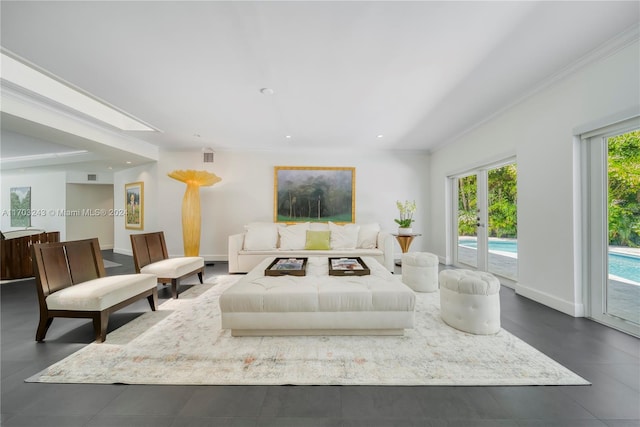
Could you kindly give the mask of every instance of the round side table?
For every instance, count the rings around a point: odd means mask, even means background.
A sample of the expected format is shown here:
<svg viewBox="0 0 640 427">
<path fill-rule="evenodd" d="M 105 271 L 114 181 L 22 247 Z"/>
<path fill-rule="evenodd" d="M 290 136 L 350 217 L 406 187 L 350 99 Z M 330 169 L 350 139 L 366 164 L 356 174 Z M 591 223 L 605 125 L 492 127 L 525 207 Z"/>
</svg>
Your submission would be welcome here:
<svg viewBox="0 0 640 427">
<path fill-rule="evenodd" d="M 414 233 L 412 234 L 392 234 L 396 239 L 401 247 L 402 253 L 406 253 L 409 249 L 411 244 L 415 237 L 421 236 L 421 233 Z M 401 266 L 401 262 L 396 262 L 395 265 L 397 266 Z"/>
</svg>

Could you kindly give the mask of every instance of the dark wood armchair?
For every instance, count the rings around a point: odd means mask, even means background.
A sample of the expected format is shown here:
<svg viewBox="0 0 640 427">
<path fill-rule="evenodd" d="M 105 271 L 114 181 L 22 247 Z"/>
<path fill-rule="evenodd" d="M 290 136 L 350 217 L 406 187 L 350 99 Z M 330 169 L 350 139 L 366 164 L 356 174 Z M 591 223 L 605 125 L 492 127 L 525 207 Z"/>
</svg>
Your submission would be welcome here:
<svg viewBox="0 0 640 427">
<path fill-rule="evenodd" d="M 170 258 L 167 251 L 166 244 L 163 232 L 154 232 L 150 233 L 134 234 L 130 235 L 135 268 L 137 273 L 148 273 L 156 275 L 158 283 L 166 284 L 171 283 L 172 297 L 178 299 L 178 286 L 181 279 L 192 275 L 197 274 L 201 285 L 203 282 L 204 260 L 202 257 L 178 257 Z"/>
<path fill-rule="evenodd" d="M 35 341 L 43 341 L 54 317 L 81 318 L 92 318 L 96 342 L 103 342 L 106 336 L 109 314 L 146 296 L 152 310 L 156 311 L 157 301 L 157 283 L 154 275 L 148 274 L 134 274 L 107 276 L 99 246 L 98 238 L 84 240 L 63 242 L 33 244 L 32 249 L 33 267 L 36 279 L 40 311 L 40 318 Z"/>
</svg>

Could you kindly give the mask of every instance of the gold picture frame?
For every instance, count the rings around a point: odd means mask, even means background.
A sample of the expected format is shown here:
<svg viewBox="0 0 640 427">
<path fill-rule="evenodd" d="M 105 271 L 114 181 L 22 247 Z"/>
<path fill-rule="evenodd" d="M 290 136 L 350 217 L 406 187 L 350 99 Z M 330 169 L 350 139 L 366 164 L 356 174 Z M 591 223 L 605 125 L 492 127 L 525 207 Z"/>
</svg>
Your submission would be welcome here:
<svg viewBox="0 0 640 427">
<path fill-rule="evenodd" d="M 281 223 L 316 222 L 355 223 L 355 167 L 318 167 L 296 166 L 275 166 L 274 171 L 274 222 Z"/>
<path fill-rule="evenodd" d="M 129 229 L 144 230 L 144 182 L 135 182 L 131 183 L 125 184 L 125 228 Z"/>
</svg>

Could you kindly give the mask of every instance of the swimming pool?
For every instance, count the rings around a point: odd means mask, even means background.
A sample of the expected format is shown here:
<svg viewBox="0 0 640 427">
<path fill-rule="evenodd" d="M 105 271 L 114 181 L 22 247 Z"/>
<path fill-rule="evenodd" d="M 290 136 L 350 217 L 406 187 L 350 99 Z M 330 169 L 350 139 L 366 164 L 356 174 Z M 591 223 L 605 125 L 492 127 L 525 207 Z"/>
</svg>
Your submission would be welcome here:
<svg viewBox="0 0 640 427">
<path fill-rule="evenodd" d="M 622 254 L 614 252 L 609 252 L 609 274 L 638 283 L 640 283 L 640 257 L 629 254 Z M 500 252 L 505 252 L 517 254 L 517 240 L 496 240 L 490 239 L 488 244 L 489 251 Z M 477 245 L 476 240 L 470 239 L 459 239 L 459 245 L 476 249 Z"/>
</svg>

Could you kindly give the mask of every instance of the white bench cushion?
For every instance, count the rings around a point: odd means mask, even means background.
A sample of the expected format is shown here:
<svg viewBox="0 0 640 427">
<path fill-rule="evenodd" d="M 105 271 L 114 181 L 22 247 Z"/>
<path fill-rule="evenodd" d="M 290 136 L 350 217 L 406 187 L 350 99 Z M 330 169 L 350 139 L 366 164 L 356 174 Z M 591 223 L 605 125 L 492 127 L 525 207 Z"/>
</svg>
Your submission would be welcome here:
<svg viewBox="0 0 640 427">
<path fill-rule="evenodd" d="M 413 312 L 415 303 L 415 294 L 374 260 L 367 260 L 372 271 L 372 275 L 362 276 L 336 277 L 327 275 L 327 258 L 310 257 L 308 261 L 307 276 L 301 277 L 281 276 L 277 277 L 265 276 L 262 267 L 258 267 L 225 292 L 220 299 L 220 305 L 223 312 L 347 312 L 373 311 L 394 311 Z"/>
<path fill-rule="evenodd" d="M 204 259 L 201 257 L 178 257 L 174 258 L 171 258 L 156 262 L 145 266 L 140 269 L 141 273 L 153 274 L 161 278 L 177 278 L 204 266 Z"/>
<path fill-rule="evenodd" d="M 65 288 L 50 295 L 46 299 L 48 310 L 102 311 L 132 297 L 157 286 L 157 281 L 155 276 L 151 274 L 129 274 L 104 277 L 84 282 Z"/>
</svg>

